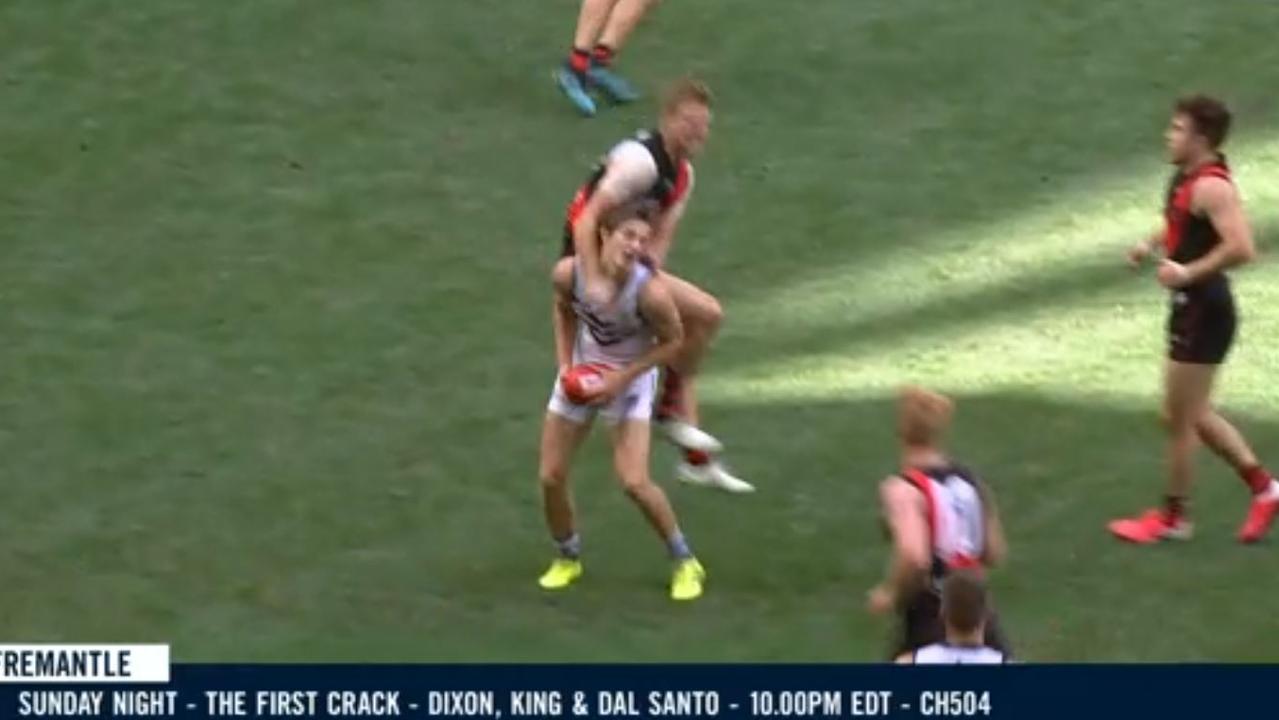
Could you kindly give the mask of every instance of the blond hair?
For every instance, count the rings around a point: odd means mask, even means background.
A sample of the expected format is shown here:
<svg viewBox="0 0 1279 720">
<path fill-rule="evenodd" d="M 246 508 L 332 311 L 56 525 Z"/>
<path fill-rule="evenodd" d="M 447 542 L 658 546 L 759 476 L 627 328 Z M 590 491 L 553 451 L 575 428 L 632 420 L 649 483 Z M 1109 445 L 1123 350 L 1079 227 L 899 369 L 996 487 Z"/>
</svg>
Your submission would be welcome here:
<svg viewBox="0 0 1279 720">
<path fill-rule="evenodd" d="M 933 445 L 949 426 L 953 413 L 954 403 L 946 396 L 919 386 L 909 386 L 902 388 L 899 397 L 899 432 L 903 441 L 912 445 Z"/>
<path fill-rule="evenodd" d="M 701 80 L 691 77 L 683 77 L 672 84 L 663 96 L 662 109 L 663 114 L 671 114 L 683 105 L 690 102 L 698 103 L 710 108 L 713 102 L 713 96 L 708 86 Z"/>
</svg>

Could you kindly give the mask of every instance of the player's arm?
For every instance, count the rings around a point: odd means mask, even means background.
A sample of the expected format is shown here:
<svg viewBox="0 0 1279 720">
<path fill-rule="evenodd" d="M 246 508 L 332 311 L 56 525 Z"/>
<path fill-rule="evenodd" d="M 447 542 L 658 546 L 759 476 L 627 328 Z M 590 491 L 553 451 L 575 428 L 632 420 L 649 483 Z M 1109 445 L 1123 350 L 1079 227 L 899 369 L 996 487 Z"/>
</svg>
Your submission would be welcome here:
<svg viewBox="0 0 1279 720">
<path fill-rule="evenodd" d="M 693 168 L 689 166 L 688 171 L 689 175 L 688 186 L 683 195 L 675 204 L 664 212 L 659 218 L 649 245 L 648 253 L 657 268 L 663 267 L 667 256 L 673 243 L 674 234 L 683 217 L 694 186 Z"/>
<path fill-rule="evenodd" d="M 1129 249 L 1128 254 L 1128 262 L 1135 267 L 1139 265 L 1150 256 L 1158 254 L 1162 248 L 1164 236 L 1164 230 L 1157 229 Z"/>
<path fill-rule="evenodd" d="M 983 553 L 981 559 L 984 565 L 988 567 L 993 567 L 1003 563 L 1008 553 L 1006 537 L 1004 531 L 1000 514 L 993 494 L 988 485 L 978 480 L 977 488 L 982 500 L 984 534 Z"/>
<path fill-rule="evenodd" d="M 1205 256 L 1185 265 L 1188 282 L 1193 282 L 1218 272 L 1250 262 L 1256 254 L 1253 237 L 1235 186 L 1224 178 L 1210 177 L 1197 181 L 1192 198 L 1192 208 L 1208 217 L 1222 241 Z"/>
<path fill-rule="evenodd" d="M 645 354 L 621 370 L 627 384 L 654 366 L 670 364 L 675 358 L 683 341 L 683 328 L 675 305 L 669 290 L 660 277 L 653 277 L 642 288 L 639 298 L 639 309 L 642 316 L 653 331 L 656 341 Z"/>
<path fill-rule="evenodd" d="M 895 664 L 903 664 L 907 665 L 914 664 L 915 660 L 914 652 L 908 652 L 900 655 L 895 659 Z"/>
<path fill-rule="evenodd" d="M 592 402 L 604 402 L 614 397 L 642 374 L 654 366 L 670 364 L 678 353 L 683 340 L 683 328 L 675 305 L 669 291 L 659 277 L 653 277 L 646 283 L 639 296 L 639 311 L 653 332 L 656 342 L 641 356 L 626 366 L 605 374 L 603 387 L 597 392 Z"/>
<path fill-rule="evenodd" d="M 608 299 L 599 257 L 598 231 L 601 217 L 614 207 L 641 194 L 656 181 L 658 171 L 650 153 L 639 143 L 631 141 L 621 144 L 611 151 L 606 161 L 606 168 L 590 198 L 573 224 L 573 239 L 575 252 L 580 257 L 587 297 L 594 302 L 602 302 Z"/>
<path fill-rule="evenodd" d="M 924 515 L 923 499 L 918 489 L 900 477 L 892 476 L 881 483 L 880 494 L 886 522 L 893 539 L 893 551 L 887 578 L 871 594 L 880 596 L 879 604 L 888 601 L 895 605 L 902 599 L 908 597 L 925 583 L 930 564 L 929 532 Z"/>
<path fill-rule="evenodd" d="M 576 330 L 576 318 L 572 308 L 573 258 L 563 258 L 555 264 L 552 274 L 553 295 L 552 312 L 552 319 L 557 367 L 562 371 L 572 365 L 572 352 L 574 337 Z"/>
</svg>

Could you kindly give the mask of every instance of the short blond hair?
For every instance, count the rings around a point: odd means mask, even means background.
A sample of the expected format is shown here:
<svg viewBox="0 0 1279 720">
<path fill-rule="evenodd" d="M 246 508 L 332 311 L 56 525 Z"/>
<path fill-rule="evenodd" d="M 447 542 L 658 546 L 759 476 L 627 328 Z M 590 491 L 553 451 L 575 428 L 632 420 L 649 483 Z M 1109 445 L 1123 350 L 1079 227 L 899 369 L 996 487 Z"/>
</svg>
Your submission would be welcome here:
<svg viewBox="0 0 1279 720">
<path fill-rule="evenodd" d="M 713 102 L 713 96 L 708 86 L 702 81 L 693 77 L 687 76 L 672 83 L 663 96 L 662 109 L 663 114 L 670 114 L 686 103 L 692 102 L 700 104 L 710 109 Z"/>
<path fill-rule="evenodd" d="M 953 414 L 954 404 L 949 398 L 941 394 L 919 386 L 907 386 L 901 389 L 899 396 L 899 432 L 905 442 L 916 445 L 927 445 L 935 443 L 949 426 Z"/>
</svg>

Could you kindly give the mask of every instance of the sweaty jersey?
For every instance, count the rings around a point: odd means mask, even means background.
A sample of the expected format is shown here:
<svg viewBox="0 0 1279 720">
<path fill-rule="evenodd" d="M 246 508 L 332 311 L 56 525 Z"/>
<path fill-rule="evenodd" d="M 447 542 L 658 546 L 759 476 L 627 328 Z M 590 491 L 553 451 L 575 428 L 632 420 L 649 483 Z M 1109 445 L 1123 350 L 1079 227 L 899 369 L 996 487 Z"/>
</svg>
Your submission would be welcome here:
<svg viewBox="0 0 1279 720">
<path fill-rule="evenodd" d="M 663 210 L 671 208 L 687 196 L 693 180 L 692 165 L 686 160 L 675 161 L 667 151 L 660 132 L 656 130 L 640 130 L 632 137 L 618 143 L 596 163 L 586 181 L 577 191 L 567 209 L 562 255 L 574 255 L 573 227 L 593 195 L 602 187 L 611 195 L 625 202 L 641 199 L 649 199 L 658 203 Z"/>
<path fill-rule="evenodd" d="M 603 307 L 586 303 L 581 275 L 578 271 L 578 259 L 573 259 L 574 268 L 572 282 L 572 307 L 578 321 L 573 353 L 573 364 L 601 363 L 614 367 L 627 365 L 642 356 L 654 344 L 654 336 L 640 309 L 639 300 L 642 289 L 652 279 L 652 270 L 640 263 L 634 263 L 627 279 L 614 301 Z"/>
<path fill-rule="evenodd" d="M 1171 178 L 1166 195 L 1164 208 L 1165 220 L 1164 249 L 1169 259 L 1182 264 L 1192 262 L 1208 254 L 1220 243 L 1221 239 L 1209 218 L 1192 212 L 1191 204 L 1195 183 L 1202 178 L 1214 177 L 1233 182 L 1229 168 L 1223 155 L 1217 162 L 1205 165 L 1189 172 L 1178 170 Z M 1184 289 L 1190 294 L 1200 294 L 1213 291 L 1228 291 L 1229 287 L 1225 273 L 1217 272 Z"/>
<path fill-rule="evenodd" d="M 957 466 L 950 465 L 930 468 L 907 468 L 900 475 L 921 491 L 926 501 L 932 553 L 932 566 L 931 570 L 932 590 L 939 591 L 941 583 L 950 569 L 981 568 L 985 547 L 985 508 L 977 480 L 966 470 Z"/>
<path fill-rule="evenodd" d="M 972 647 L 951 645 L 944 643 L 937 643 L 920 648 L 913 653 L 913 664 L 944 665 L 972 665 L 1003 664 L 1008 661 L 1005 652 L 986 646 Z"/>
</svg>

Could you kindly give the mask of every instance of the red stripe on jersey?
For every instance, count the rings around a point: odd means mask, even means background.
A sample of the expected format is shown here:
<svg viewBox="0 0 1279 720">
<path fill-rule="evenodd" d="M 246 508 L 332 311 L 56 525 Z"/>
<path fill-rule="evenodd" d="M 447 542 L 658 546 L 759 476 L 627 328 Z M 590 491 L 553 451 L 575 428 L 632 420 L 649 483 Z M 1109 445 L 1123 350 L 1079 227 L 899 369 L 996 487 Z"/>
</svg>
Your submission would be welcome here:
<svg viewBox="0 0 1279 720">
<path fill-rule="evenodd" d="M 1166 224 L 1164 240 L 1165 254 L 1170 257 L 1175 253 L 1182 239 L 1186 224 L 1191 216 L 1191 201 L 1195 182 L 1204 177 L 1217 177 L 1233 183 L 1228 167 L 1221 164 L 1214 163 L 1200 167 L 1182 180 L 1174 193 L 1165 215 Z"/>
<path fill-rule="evenodd" d="M 585 208 L 590 198 L 589 187 L 584 184 L 576 193 L 567 208 L 566 215 L 566 220 L 569 227 L 574 226 L 577 220 L 581 215 Z"/>
<path fill-rule="evenodd" d="M 939 519 L 936 504 L 936 499 L 931 478 L 917 469 L 905 469 L 902 475 L 923 493 L 926 501 L 930 539 L 930 551 L 935 551 Z"/>
<path fill-rule="evenodd" d="M 691 164 L 686 160 L 680 162 L 675 183 L 671 190 L 662 201 L 662 205 L 664 209 L 672 207 L 685 197 L 689 189 L 691 174 Z"/>
</svg>

